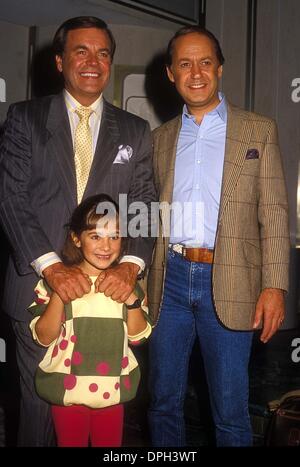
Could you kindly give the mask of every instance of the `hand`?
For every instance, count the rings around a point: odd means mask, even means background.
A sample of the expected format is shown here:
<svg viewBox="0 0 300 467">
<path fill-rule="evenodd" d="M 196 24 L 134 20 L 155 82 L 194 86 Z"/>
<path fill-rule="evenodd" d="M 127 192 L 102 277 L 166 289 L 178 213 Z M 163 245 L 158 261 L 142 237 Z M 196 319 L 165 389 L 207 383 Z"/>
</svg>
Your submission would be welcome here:
<svg viewBox="0 0 300 467">
<path fill-rule="evenodd" d="M 95 285 L 95 292 L 102 292 L 107 296 L 120 303 L 124 303 L 128 299 L 134 288 L 136 282 L 139 269 L 139 266 L 134 263 L 129 262 L 125 262 L 101 272 L 96 280 Z"/>
<path fill-rule="evenodd" d="M 59 296 L 64 303 L 68 303 L 72 300 L 79 298 L 90 291 L 91 287 L 91 281 L 88 275 L 83 273 L 78 267 L 67 267 L 62 263 L 58 262 L 44 269 L 43 274 L 47 283 Z"/>
<path fill-rule="evenodd" d="M 254 320 L 253 328 L 256 329 L 263 320 L 263 330 L 261 335 L 260 340 L 265 343 L 272 337 L 281 325 L 284 319 L 285 309 L 284 299 L 284 295 L 283 290 L 279 289 L 269 288 L 265 288 L 261 293 L 257 302 Z"/>
</svg>

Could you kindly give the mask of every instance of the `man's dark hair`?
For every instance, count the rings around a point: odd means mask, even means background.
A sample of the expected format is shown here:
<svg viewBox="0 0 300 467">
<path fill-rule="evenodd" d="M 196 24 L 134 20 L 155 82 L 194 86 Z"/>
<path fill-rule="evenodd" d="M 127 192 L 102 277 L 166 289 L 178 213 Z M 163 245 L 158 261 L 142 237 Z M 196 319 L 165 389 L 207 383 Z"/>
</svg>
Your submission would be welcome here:
<svg viewBox="0 0 300 467">
<path fill-rule="evenodd" d="M 110 49 L 111 60 L 112 60 L 115 52 L 116 46 L 115 40 L 112 33 L 105 22 L 97 17 L 89 16 L 82 16 L 78 17 L 72 18 L 64 22 L 58 29 L 55 34 L 53 41 L 53 48 L 55 55 L 62 56 L 64 51 L 67 38 L 68 31 L 84 28 L 96 28 L 102 30 L 106 32 L 109 38 L 111 44 Z"/>
<path fill-rule="evenodd" d="M 215 51 L 216 55 L 220 65 L 223 65 L 225 61 L 218 39 L 208 30 L 199 26 L 184 26 L 177 31 L 174 35 L 169 42 L 167 49 L 166 58 L 166 64 L 169 68 L 172 63 L 172 56 L 175 42 L 179 37 L 193 33 L 196 33 L 205 36 L 211 40 L 213 44 Z"/>
</svg>

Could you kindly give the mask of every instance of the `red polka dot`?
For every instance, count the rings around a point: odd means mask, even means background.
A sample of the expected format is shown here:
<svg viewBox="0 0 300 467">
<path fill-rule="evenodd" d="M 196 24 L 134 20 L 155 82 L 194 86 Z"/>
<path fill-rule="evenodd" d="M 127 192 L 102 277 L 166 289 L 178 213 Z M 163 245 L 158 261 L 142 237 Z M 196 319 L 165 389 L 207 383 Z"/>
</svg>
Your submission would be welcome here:
<svg viewBox="0 0 300 467">
<path fill-rule="evenodd" d="M 126 356 L 122 358 L 121 365 L 124 370 L 128 365 L 129 363 L 128 357 Z"/>
<path fill-rule="evenodd" d="M 104 400 L 105 399 L 109 399 L 110 397 L 110 393 L 109 392 L 105 392 L 103 395 Z"/>
<path fill-rule="evenodd" d="M 115 387 L 116 391 L 117 390 L 120 388 L 120 384 L 118 383 L 116 383 L 114 387 Z"/>
<path fill-rule="evenodd" d="M 140 341 L 138 340 L 136 341 L 130 341 L 130 345 L 134 345 L 133 346 L 141 344 L 140 343 Z"/>
<path fill-rule="evenodd" d="M 58 347 L 56 344 L 55 346 L 52 353 L 52 358 L 56 357 L 58 353 Z"/>
<path fill-rule="evenodd" d="M 77 341 L 77 336 L 76 335 L 72 335 L 70 339 L 72 343 L 76 343 Z"/>
<path fill-rule="evenodd" d="M 64 378 L 64 388 L 67 390 L 71 390 L 76 386 L 77 380 L 76 376 L 71 374 L 70 375 L 66 375 Z"/>
<path fill-rule="evenodd" d="M 61 336 L 62 334 L 62 337 L 65 337 L 66 335 L 66 330 L 64 327 L 62 330 Z"/>
<path fill-rule="evenodd" d="M 67 368 L 68 367 L 71 365 L 71 361 L 68 357 L 66 360 L 65 358 L 64 364 Z"/>
<path fill-rule="evenodd" d="M 73 353 L 72 359 L 72 363 L 75 365 L 80 365 L 82 363 L 83 359 L 82 354 L 79 352 L 77 351 Z"/>
<path fill-rule="evenodd" d="M 46 303 L 46 300 L 41 298 L 37 298 L 36 301 L 37 304 L 42 304 Z"/>
<path fill-rule="evenodd" d="M 60 342 L 59 347 L 61 350 L 65 350 L 66 349 L 68 345 L 68 341 L 64 339 Z"/>
<path fill-rule="evenodd" d="M 91 383 L 93 384 L 90 384 L 89 388 L 90 392 L 97 392 L 98 388 L 98 385 L 95 383 Z"/>
<path fill-rule="evenodd" d="M 124 377 L 123 379 L 123 383 L 125 387 L 125 388 L 129 390 L 131 387 L 131 383 L 129 377 Z"/>
<path fill-rule="evenodd" d="M 108 363 L 106 362 L 102 362 L 97 365 L 96 370 L 101 376 L 104 376 L 108 374 L 110 370 L 110 367 Z"/>
</svg>

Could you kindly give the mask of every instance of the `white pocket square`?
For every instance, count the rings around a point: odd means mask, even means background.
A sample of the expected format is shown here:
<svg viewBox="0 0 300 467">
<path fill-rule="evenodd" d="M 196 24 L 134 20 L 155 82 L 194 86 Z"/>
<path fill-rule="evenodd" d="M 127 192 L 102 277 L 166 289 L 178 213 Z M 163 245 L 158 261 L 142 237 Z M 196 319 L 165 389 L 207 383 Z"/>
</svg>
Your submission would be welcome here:
<svg viewBox="0 0 300 467">
<path fill-rule="evenodd" d="M 124 164 L 128 163 L 133 153 L 132 147 L 128 145 L 120 145 L 118 148 L 118 152 L 113 162 L 113 164 Z"/>
</svg>

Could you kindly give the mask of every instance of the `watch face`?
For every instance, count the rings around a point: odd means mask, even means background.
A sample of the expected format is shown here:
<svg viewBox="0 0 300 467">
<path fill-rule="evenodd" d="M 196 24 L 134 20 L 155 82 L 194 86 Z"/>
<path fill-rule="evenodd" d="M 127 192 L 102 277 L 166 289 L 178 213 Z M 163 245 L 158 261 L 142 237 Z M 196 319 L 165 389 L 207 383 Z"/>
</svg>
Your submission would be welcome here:
<svg viewBox="0 0 300 467">
<path fill-rule="evenodd" d="M 127 305 L 127 307 L 130 311 L 130 309 L 140 308 L 141 304 L 141 300 L 140 299 L 136 299 L 134 303 L 130 305 Z"/>
</svg>

